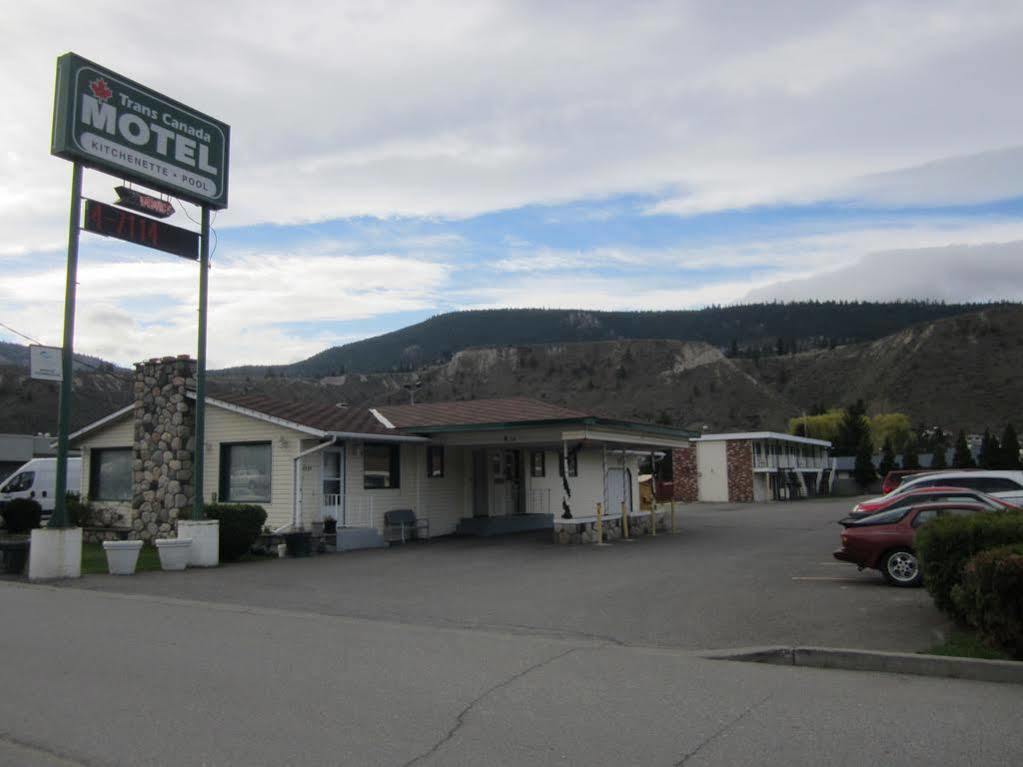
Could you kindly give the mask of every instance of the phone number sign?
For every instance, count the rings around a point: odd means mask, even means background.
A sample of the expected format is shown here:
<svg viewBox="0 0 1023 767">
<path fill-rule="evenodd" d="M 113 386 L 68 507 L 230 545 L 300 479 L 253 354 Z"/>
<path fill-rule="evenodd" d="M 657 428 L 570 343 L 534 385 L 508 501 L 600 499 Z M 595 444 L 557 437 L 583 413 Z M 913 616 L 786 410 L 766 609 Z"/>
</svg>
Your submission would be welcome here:
<svg viewBox="0 0 1023 767">
<path fill-rule="evenodd" d="M 223 123 L 72 53 L 68 53 L 58 59 L 51 153 L 153 188 L 213 209 L 227 208 L 230 127 Z"/>
<path fill-rule="evenodd" d="M 86 198 L 85 210 L 84 229 L 89 232 L 130 242 L 166 252 L 192 260 L 199 260 L 200 234 Z"/>
</svg>

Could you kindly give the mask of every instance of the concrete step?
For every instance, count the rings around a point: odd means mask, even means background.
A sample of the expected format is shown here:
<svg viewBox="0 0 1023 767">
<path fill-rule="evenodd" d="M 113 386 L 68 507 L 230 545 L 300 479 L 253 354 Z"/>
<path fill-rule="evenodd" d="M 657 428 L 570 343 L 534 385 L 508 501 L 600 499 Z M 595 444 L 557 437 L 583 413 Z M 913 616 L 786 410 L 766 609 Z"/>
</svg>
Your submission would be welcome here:
<svg viewBox="0 0 1023 767">
<path fill-rule="evenodd" d="M 508 516 L 490 517 L 463 518 L 458 524 L 455 534 L 465 536 L 486 537 L 537 530 L 549 529 L 553 527 L 553 516 L 548 514 L 521 514 Z"/>
<path fill-rule="evenodd" d="M 338 527 L 337 534 L 336 551 L 347 551 L 376 548 L 384 548 L 389 545 L 375 528 L 363 527 Z"/>
</svg>

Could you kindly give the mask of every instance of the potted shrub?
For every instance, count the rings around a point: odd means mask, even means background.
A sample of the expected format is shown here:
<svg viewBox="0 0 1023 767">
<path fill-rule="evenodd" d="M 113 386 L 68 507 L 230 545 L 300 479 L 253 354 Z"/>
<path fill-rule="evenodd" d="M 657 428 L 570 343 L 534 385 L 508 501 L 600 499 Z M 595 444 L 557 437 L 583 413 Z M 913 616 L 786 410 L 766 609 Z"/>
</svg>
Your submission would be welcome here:
<svg viewBox="0 0 1023 767">
<path fill-rule="evenodd" d="M 142 546 L 142 540 L 130 540 L 126 541 L 103 541 L 103 547 L 108 563 L 108 572 L 112 575 L 132 575 L 135 571 Z"/>
</svg>

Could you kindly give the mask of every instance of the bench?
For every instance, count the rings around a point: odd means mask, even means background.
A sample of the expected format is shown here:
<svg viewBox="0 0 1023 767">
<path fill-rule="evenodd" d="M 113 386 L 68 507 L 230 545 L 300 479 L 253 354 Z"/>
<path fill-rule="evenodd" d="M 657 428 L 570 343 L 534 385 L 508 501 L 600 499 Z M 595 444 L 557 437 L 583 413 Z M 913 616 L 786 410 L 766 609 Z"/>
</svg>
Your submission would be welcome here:
<svg viewBox="0 0 1023 767">
<path fill-rule="evenodd" d="M 384 512 L 384 537 L 388 542 L 394 540 L 395 533 L 403 544 L 408 540 L 421 538 L 420 531 L 425 532 L 425 539 L 429 539 L 429 520 L 417 519 L 413 509 L 400 509 Z"/>
</svg>

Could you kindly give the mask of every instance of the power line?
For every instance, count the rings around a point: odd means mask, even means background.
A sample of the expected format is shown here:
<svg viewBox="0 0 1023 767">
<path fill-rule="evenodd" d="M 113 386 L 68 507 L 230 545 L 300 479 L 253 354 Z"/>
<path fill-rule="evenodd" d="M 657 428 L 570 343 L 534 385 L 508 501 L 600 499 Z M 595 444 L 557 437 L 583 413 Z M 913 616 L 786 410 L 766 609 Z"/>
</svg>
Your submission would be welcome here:
<svg viewBox="0 0 1023 767">
<path fill-rule="evenodd" d="M 21 337 L 26 339 L 35 344 L 40 345 L 44 345 L 39 341 L 9 326 L 4 323 L 0 322 L 0 326 L 13 333 Z"/>
<path fill-rule="evenodd" d="M 130 383 L 134 383 L 134 378 L 124 374 L 119 373 L 115 370 L 105 370 L 98 366 L 93 364 L 76 354 L 73 361 L 74 363 L 92 370 L 96 372 L 104 373 L 120 379 Z M 38 340 L 0 321 L 0 326 L 9 331 L 37 345 L 47 346 Z"/>
</svg>

